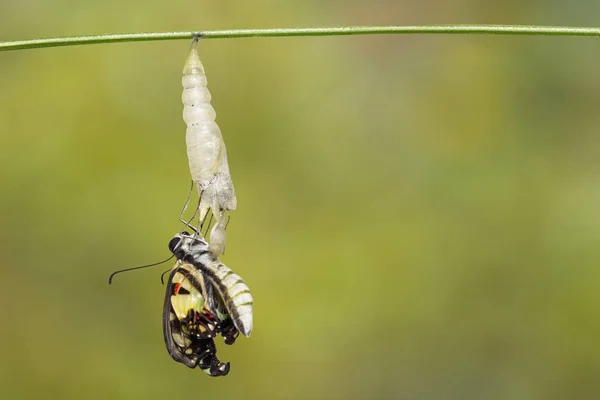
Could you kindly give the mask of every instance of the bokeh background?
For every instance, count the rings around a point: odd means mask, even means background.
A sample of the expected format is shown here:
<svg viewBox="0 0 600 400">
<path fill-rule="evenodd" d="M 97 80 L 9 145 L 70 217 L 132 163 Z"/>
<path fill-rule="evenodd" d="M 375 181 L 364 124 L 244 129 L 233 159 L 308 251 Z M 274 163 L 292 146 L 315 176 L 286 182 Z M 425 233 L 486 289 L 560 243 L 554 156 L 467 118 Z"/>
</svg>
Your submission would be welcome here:
<svg viewBox="0 0 600 400">
<path fill-rule="evenodd" d="M 0 397 L 4 399 L 154 399 L 177 398 L 228 399 L 539 399 L 600 399 L 600 268 L 600 48 L 597 38 L 401 35 L 385 36 L 208 40 L 199 44 L 219 124 L 224 134 L 239 202 L 228 230 L 228 251 L 223 261 L 246 279 L 256 299 L 254 335 L 227 348 L 220 342 L 219 355 L 233 364 L 228 377 L 215 380 L 172 361 L 164 348 L 160 324 L 164 289 L 158 279 L 163 267 L 120 275 L 110 287 L 106 280 L 113 270 L 159 261 L 168 255 L 167 242 L 180 228 L 178 217 L 189 187 L 180 96 L 180 76 L 189 41 L 107 44 L 0 53 Z M 388 24 L 485 23 L 597 26 L 600 2 L 518 1 L 268 1 L 207 2 L 195 1 L 30 1 L 0 2 L 0 40 L 121 32 Z"/>
</svg>

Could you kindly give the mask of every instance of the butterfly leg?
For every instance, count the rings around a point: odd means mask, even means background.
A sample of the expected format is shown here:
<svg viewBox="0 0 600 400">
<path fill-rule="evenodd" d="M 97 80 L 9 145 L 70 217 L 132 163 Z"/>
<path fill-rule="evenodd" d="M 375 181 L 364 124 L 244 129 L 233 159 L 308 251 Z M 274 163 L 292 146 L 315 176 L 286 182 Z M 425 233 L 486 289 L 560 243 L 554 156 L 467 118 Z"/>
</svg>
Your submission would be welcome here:
<svg viewBox="0 0 600 400">
<path fill-rule="evenodd" d="M 214 338 L 219 333 L 220 329 L 219 325 L 212 315 L 206 315 L 200 312 L 190 309 L 186 317 L 181 322 L 187 326 L 187 330 L 189 334 L 194 336 L 199 339 L 205 339 Z"/>
<path fill-rule="evenodd" d="M 221 328 L 221 335 L 223 336 L 225 344 L 230 345 L 234 344 L 236 340 L 239 335 L 239 331 L 235 327 L 231 319 L 227 319 L 222 323 Z"/>
<path fill-rule="evenodd" d="M 194 181 L 192 181 L 191 187 L 189 193 L 188 192 L 188 197 L 180 214 L 179 220 L 187 227 L 188 227 L 193 230 L 196 235 L 199 231 L 194 227 L 191 224 L 197 213 L 198 209 L 197 207 L 196 210 L 189 221 L 184 221 L 183 216 L 189 204 L 194 185 Z"/>
</svg>

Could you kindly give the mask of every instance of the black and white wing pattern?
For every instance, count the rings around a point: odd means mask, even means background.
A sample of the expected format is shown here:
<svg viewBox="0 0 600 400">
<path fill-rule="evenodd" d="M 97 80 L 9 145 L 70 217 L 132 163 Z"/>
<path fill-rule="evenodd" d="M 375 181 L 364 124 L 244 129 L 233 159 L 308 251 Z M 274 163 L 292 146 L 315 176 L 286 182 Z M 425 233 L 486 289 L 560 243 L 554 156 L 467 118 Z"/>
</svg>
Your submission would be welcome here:
<svg viewBox="0 0 600 400">
<path fill-rule="evenodd" d="M 221 301 L 216 295 L 211 283 L 206 281 L 202 272 L 192 265 L 178 260 L 170 273 L 166 290 L 163 311 L 163 333 L 167 350 L 174 360 L 192 368 L 197 366 L 209 375 L 214 377 L 227 375 L 230 368 L 230 362 L 224 363 L 217 358 L 214 338 L 219 334 L 223 335 L 226 344 L 233 344 L 238 334 Z"/>
<path fill-rule="evenodd" d="M 204 275 L 205 282 L 209 282 L 216 291 L 218 296 L 237 330 L 246 337 L 250 337 L 253 326 L 253 298 L 249 288 L 241 277 L 219 261 L 208 248 L 208 244 L 203 240 L 185 233 L 176 234 L 169 244 L 169 249 L 177 259 L 192 265 Z"/>
</svg>

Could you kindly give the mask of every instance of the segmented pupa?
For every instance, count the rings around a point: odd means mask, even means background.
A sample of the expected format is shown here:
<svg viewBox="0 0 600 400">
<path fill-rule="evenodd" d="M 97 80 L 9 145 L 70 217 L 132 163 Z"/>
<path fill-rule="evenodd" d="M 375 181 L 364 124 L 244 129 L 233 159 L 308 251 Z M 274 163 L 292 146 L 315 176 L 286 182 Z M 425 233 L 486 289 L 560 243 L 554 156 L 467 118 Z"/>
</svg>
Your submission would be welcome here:
<svg viewBox="0 0 600 400">
<path fill-rule="evenodd" d="M 199 36 L 192 41 L 191 49 L 183 70 L 182 84 L 183 86 L 182 101 L 184 105 L 183 117 L 187 126 L 186 135 L 187 151 L 191 176 L 197 187 L 200 195 L 199 210 L 199 219 L 202 224 L 210 208 L 216 221 L 210 233 L 210 251 L 217 257 L 222 254 L 225 247 L 226 237 L 225 229 L 227 212 L 236 209 L 237 201 L 228 165 L 225 144 L 220 130 L 215 121 L 216 117 L 216 112 L 210 103 L 211 95 L 207 87 L 207 81 L 204 69 L 199 57 L 197 49 L 197 44 Z"/>
</svg>

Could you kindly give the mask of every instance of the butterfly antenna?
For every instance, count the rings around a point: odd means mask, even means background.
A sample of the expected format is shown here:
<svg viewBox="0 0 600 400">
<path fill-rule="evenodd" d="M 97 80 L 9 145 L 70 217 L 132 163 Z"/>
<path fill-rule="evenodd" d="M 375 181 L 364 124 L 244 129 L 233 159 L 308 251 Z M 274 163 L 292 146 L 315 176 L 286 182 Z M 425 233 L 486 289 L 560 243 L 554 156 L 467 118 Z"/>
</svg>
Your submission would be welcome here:
<svg viewBox="0 0 600 400">
<path fill-rule="evenodd" d="M 173 255 L 172 254 L 169 258 L 163 261 L 147 265 L 130 268 L 126 269 L 118 270 L 112 273 L 109 278 L 109 285 L 111 284 L 114 277 L 116 275 L 120 273 L 139 269 L 147 268 L 158 265 L 162 264 L 170 260 L 175 256 Z"/>
<path fill-rule="evenodd" d="M 164 278 L 165 274 L 169 272 L 170 270 L 171 272 L 171 268 L 168 269 L 161 274 L 161 284 L 164 285 Z"/>
</svg>

